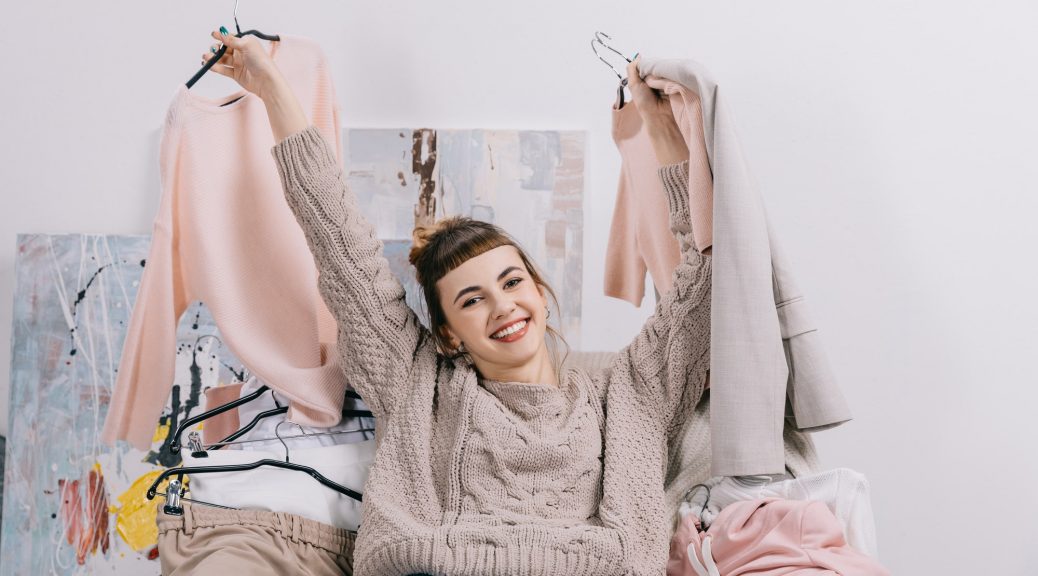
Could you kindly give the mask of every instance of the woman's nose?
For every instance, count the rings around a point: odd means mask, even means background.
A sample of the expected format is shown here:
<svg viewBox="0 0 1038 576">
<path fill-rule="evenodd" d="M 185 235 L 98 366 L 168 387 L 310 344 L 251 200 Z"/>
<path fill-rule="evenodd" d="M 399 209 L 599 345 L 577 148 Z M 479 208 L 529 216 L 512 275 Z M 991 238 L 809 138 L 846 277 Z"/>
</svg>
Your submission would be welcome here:
<svg viewBox="0 0 1038 576">
<path fill-rule="evenodd" d="M 516 306 L 515 301 L 509 295 L 500 295 L 495 300 L 495 318 L 504 318 L 510 315 L 515 310 Z"/>
</svg>

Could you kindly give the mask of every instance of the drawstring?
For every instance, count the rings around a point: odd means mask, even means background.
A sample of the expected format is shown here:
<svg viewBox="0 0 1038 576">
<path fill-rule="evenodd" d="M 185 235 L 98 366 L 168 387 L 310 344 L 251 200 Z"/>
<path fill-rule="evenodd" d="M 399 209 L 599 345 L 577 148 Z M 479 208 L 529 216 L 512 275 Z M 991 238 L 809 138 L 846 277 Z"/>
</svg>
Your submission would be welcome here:
<svg viewBox="0 0 1038 576">
<path fill-rule="evenodd" d="M 706 535 L 703 539 L 701 553 L 703 557 L 703 563 L 700 562 L 694 542 L 689 543 L 686 550 L 688 557 L 690 563 L 697 576 L 721 576 L 712 555 L 711 548 L 712 536 Z"/>
</svg>

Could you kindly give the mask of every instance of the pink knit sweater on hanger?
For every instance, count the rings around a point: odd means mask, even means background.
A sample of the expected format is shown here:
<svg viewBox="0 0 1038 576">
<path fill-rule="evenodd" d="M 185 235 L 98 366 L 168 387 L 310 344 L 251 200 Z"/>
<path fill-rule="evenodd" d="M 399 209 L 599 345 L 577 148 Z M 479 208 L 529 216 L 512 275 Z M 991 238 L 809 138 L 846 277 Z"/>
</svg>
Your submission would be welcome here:
<svg viewBox="0 0 1038 576">
<path fill-rule="evenodd" d="M 648 271 L 658 294 L 663 294 L 672 287 L 672 275 L 681 257 L 677 243 L 669 229 L 669 212 L 656 172 L 659 167 L 648 133 L 633 101 L 618 110 L 614 106 L 612 136 L 622 157 L 621 172 L 607 247 L 604 281 L 604 295 L 625 300 L 637 306 L 641 305 L 644 296 L 645 276 Z M 677 123 L 690 152 L 689 175 L 689 204 L 696 248 L 703 251 L 710 249 L 713 243 L 713 182 L 703 134 L 702 111 L 699 96 L 676 83 L 648 77 L 649 86 L 667 93 Z"/>
<path fill-rule="evenodd" d="M 274 142 L 265 108 L 259 97 L 244 91 L 217 100 L 205 98 L 180 86 L 169 109 L 163 131 L 160 151 L 162 198 L 154 224 L 151 247 L 126 338 L 103 436 L 108 443 L 121 438 L 143 449 L 149 445 L 174 381 L 176 330 L 179 317 L 192 301 L 202 301 L 213 314 L 225 346 L 234 352 L 250 372 L 291 399 L 290 420 L 309 425 L 329 426 L 339 422 L 346 384 L 335 347 L 336 324 L 319 295 L 317 271 L 302 232 L 284 198 L 278 173 L 269 152 Z M 338 113 L 333 84 L 320 46 L 306 38 L 284 37 L 271 45 L 272 55 L 314 124 L 328 142 L 334 143 L 341 160 Z"/>
</svg>

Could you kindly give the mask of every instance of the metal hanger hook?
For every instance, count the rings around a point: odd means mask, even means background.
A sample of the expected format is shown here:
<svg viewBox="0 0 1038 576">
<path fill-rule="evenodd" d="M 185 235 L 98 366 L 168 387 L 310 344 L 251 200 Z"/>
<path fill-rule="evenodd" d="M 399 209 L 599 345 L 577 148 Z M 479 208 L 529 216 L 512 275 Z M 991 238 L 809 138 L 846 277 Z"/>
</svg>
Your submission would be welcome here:
<svg viewBox="0 0 1038 576">
<path fill-rule="evenodd" d="M 281 443 L 285 449 L 285 462 L 290 464 L 289 455 L 289 449 L 284 439 L 280 436 L 279 431 L 280 426 L 289 421 L 283 420 L 278 422 L 275 428 L 274 433 L 277 438 Z"/>
<path fill-rule="evenodd" d="M 618 55 L 622 57 L 629 63 L 633 60 L 629 59 L 625 55 L 608 44 L 602 40 L 604 38 L 611 41 L 612 37 L 605 33 L 600 31 L 596 31 L 595 34 L 594 40 L 604 47 L 610 50 Z"/>
<path fill-rule="evenodd" d="M 237 33 L 241 36 L 241 30 L 238 21 L 237 17 L 237 13 L 239 1 L 235 0 L 234 10 L 233 13 L 233 17 Z"/>
<path fill-rule="evenodd" d="M 632 60 L 616 49 L 611 46 L 602 39 L 612 40 L 609 35 L 599 31 L 595 31 L 594 37 L 591 41 L 591 46 L 596 56 L 612 70 L 618 77 L 621 81 L 625 81 L 625 76 L 615 69 L 612 63 L 605 59 L 596 47 L 596 43 L 616 54 L 623 58 L 627 62 L 631 64 Z"/>
</svg>

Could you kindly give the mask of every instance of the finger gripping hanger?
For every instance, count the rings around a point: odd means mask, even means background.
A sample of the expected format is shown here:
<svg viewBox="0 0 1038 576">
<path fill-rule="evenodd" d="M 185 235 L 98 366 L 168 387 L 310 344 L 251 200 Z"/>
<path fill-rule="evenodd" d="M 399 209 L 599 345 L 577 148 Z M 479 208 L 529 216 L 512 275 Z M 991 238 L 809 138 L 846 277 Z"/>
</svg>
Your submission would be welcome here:
<svg viewBox="0 0 1038 576">
<path fill-rule="evenodd" d="M 222 45 L 216 53 L 203 65 L 201 69 L 186 82 L 186 87 L 190 89 L 207 72 L 224 56 L 227 50 L 227 45 Z M 235 0 L 234 11 L 234 20 L 236 31 L 235 37 L 240 38 L 247 35 L 251 35 L 269 41 L 280 41 L 280 36 L 267 34 L 255 29 L 252 29 L 242 32 L 237 18 L 238 0 Z"/>
</svg>

